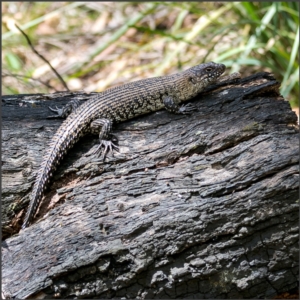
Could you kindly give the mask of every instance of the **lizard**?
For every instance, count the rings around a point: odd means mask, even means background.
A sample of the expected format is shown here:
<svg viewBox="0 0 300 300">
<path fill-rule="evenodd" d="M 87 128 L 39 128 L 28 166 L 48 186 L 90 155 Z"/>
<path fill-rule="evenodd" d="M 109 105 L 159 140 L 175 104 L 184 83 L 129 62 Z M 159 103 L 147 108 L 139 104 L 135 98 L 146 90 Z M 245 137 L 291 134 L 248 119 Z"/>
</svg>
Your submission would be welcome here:
<svg viewBox="0 0 300 300">
<path fill-rule="evenodd" d="M 221 76 L 225 70 L 225 65 L 212 62 L 200 64 L 175 74 L 149 78 L 131 82 L 126 84 L 110 88 L 92 97 L 81 105 L 75 101 L 69 103 L 62 109 L 48 107 L 53 111 L 57 113 L 59 117 L 67 117 L 52 138 L 49 145 L 43 157 L 41 165 L 37 171 L 34 185 L 32 191 L 28 208 L 23 222 L 22 229 L 26 228 L 31 222 L 42 200 L 44 190 L 45 190 L 53 173 L 66 153 L 81 137 L 89 132 L 99 134 L 100 143 L 92 153 L 99 156 L 103 155 L 103 161 L 108 153 L 119 150 L 117 138 L 112 133 L 112 127 L 113 123 L 122 122 L 144 114 L 160 110 L 164 108 L 173 113 L 182 114 L 190 114 L 195 108 L 191 103 L 180 105 L 181 103 L 193 98 Z"/>
</svg>

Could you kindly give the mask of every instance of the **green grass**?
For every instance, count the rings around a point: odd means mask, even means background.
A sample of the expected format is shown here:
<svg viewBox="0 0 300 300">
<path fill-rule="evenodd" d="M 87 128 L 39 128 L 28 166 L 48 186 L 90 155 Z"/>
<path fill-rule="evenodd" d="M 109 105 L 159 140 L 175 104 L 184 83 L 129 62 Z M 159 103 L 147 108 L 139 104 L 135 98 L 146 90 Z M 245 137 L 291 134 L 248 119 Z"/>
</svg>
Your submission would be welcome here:
<svg viewBox="0 0 300 300">
<path fill-rule="evenodd" d="M 245 76 L 261 71 L 271 71 L 281 83 L 281 93 L 294 106 L 298 106 L 299 90 L 299 2 L 139 2 L 23 2 L 2 2 L 2 56 L 3 68 L 2 89 L 4 94 L 51 92 L 63 89 L 62 85 L 41 59 L 32 53 L 24 38 L 14 27 L 14 21 L 27 33 L 37 50 L 50 61 L 67 83 L 71 90 L 100 91 L 110 86 L 138 79 L 166 74 L 184 68 L 207 61 L 221 62 L 226 65 L 229 73 L 239 71 Z"/>
</svg>

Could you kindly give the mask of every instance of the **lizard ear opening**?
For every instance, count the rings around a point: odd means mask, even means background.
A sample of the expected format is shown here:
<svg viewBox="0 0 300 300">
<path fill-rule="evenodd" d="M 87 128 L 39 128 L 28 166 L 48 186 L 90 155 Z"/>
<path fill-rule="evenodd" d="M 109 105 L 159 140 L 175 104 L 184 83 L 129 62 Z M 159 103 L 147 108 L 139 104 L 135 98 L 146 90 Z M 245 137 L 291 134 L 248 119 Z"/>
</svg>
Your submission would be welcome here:
<svg viewBox="0 0 300 300">
<path fill-rule="evenodd" d="M 189 81 L 193 84 L 196 84 L 196 81 L 194 77 L 189 77 Z"/>
</svg>

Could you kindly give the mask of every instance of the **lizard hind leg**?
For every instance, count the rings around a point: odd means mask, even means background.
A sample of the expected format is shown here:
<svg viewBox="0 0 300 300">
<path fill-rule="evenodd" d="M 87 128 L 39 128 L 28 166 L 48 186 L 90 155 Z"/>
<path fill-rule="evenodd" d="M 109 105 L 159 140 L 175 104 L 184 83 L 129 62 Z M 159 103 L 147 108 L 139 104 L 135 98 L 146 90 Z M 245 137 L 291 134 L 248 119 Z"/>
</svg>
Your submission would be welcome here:
<svg viewBox="0 0 300 300">
<path fill-rule="evenodd" d="M 94 134 L 98 134 L 99 132 L 99 137 L 100 143 L 97 148 L 93 151 L 93 154 L 96 154 L 99 158 L 103 152 L 103 160 L 105 160 L 106 155 L 110 153 L 113 155 L 113 151 L 115 150 L 115 151 L 119 152 L 118 141 L 117 137 L 111 134 L 112 125 L 112 121 L 108 119 L 97 119 L 93 121 L 92 121 L 90 125 L 91 132 Z"/>
<path fill-rule="evenodd" d="M 62 108 L 58 108 L 57 106 L 54 108 L 49 107 L 49 109 L 58 114 L 54 117 L 59 117 L 64 118 L 66 117 L 73 112 L 80 106 L 80 102 L 76 99 L 71 101 Z"/>
</svg>

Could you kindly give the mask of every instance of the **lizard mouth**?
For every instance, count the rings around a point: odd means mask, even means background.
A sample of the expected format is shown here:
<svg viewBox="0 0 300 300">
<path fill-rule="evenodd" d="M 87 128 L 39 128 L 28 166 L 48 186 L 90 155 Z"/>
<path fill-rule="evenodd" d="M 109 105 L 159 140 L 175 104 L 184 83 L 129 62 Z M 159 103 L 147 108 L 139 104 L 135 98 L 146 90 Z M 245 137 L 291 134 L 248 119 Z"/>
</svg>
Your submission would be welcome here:
<svg viewBox="0 0 300 300">
<path fill-rule="evenodd" d="M 220 78 L 220 80 L 221 82 L 229 80 L 236 80 L 241 78 L 241 74 L 238 72 L 234 72 L 236 73 L 233 73 L 229 75 L 227 75 L 223 74 Z"/>
</svg>

